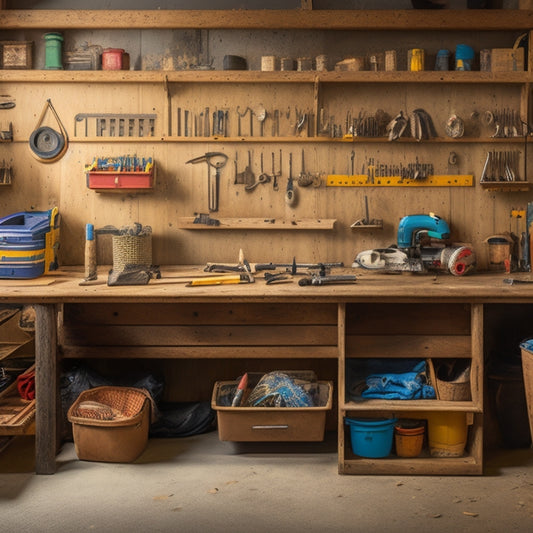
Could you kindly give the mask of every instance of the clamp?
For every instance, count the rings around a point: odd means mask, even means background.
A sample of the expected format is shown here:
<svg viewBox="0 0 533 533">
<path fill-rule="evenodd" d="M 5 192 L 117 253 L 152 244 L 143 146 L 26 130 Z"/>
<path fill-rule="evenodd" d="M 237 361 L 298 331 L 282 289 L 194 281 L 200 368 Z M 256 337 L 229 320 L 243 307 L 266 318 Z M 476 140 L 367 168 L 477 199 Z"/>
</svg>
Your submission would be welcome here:
<svg viewBox="0 0 533 533">
<path fill-rule="evenodd" d="M 227 155 L 221 152 L 208 152 L 203 155 L 189 160 L 186 164 L 190 163 L 195 164 L 203 162 L 206 162 L 208 166 L 208 207 L 210 212 L 214 212 L 218 211 L 219 197 L 219 191 L 220 171 L 226 164 L 228 157 Z M 213 182 L 210 168 L 215 168 L 215 175 Z"/>
</svg>

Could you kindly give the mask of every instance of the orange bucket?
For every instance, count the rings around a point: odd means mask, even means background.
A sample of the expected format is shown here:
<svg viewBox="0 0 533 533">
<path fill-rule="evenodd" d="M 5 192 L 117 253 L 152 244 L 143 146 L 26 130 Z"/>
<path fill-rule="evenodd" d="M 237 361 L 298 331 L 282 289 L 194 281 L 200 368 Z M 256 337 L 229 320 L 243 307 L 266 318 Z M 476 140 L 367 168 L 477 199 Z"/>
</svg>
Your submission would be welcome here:
<svg viewBox="0 0 533 533">
<path fill-rule="evenodd" d="M 399 423 L 395 425 L 395 438 L 396 454 L 400 457 L 415 457 L 419 456 L 422 450 L 423 446 L 425 430 L 424 424 L 417 421 L 399 421 Z"/>
</svg>

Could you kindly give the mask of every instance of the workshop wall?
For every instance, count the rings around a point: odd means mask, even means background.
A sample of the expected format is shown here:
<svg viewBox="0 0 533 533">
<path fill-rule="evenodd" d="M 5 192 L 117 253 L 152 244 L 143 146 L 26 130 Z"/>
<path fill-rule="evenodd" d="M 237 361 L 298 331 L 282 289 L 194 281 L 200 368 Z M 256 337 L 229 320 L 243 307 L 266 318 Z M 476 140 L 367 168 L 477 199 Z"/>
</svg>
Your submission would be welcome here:
<svg viewBox="0 0 533 533">
<path fill-rule="evenodd" d="M 485 238 L 495 233 L 523 231 L 510 216 L 511 209 L 523 209 L 533 198 L 532 192 L 500 193 L 483 190 L 478 183 L 488 151 L 483 144 L 394 143 L 202 142 L 196 141 L 158 142 L 166 134 L 167 94 L 162 83 L 43 83 L 1 83 L 2 94 L 16 95 L 16 108 L 2 112 L 1 121 L 13 121 L 15 143 L 0 145 L 0 157 L 14 165 L 13 185 L 0 191 L 0 214 L 59 206 L 62 217 L 60 264 L 73 265 L 83 264 L 85 224 L 124 226 L 137 222 L 152 226 L 155 264 L 201 264 L 207 261 L 235 261 L 241 247 L 250 261 L 291 261 L 294 255 L 301 261 L 342 261 L 350 265 L 358 251 L 394 244 L 399 220 L 406 214 L 435 212 L 449 222 L 454 240 L 472 244 L 478 253 L 481 267 L 486 263 Z M 250 70 L 260 70 L 262 56 L 293 57 L 328 55 L 329 68 L 344 57 L 397 49 L 400 69 L 405 69 L 407 50 L 423 43 L 428 52 L 466 42 L 476 49 L 513 46 L 516 33 L 461 33 L 401 32 L 193 30 L 148 30 L 64 31 L 64 51 L 73 50 L 86 43 L 126 49 L 133 70 L 180 70 L 208 64 L 221 71 L 225 54 L 245 56 Z M 330 84 L 322 86 L 320 100 L 326 116 L 343 125 L 347 114 L 374 113 L 380 108 L 391 116 L 422 106 L 432 117 L 439 137 L 444 137 L 445 122 L 452 113 L 462 116 L 471 135 L 490 136 L 491 130 L 481 119 L 487 109 L 520 108 L 521 90 L 520 85 L 430 85 L 402 84 Z M 178 108 L 198 113 L 206 107 L 229 110 L 229 137 L 237 137 L 238 111 L 263 105 L 269 113 L 276 109 L 290 114 L 279 126 L 293 132 L 296 110 L 313 111 L 314 84 L 223 83 L 170 83 L 172 116 Z M 72 139 L 78 113 L 157 113 L 154 143 L 122 141 L 95 143 L 71 142 L 66 155 L 54 164 L 42 164 L 31 156 L 27 142 L 49 97 Z M 292 175 L 296 178 L 301 172 L 302 149 L 305 155 L 305 170 L 325 175 L 350 173 L 353 153 L 356 173 L 373 158 L 379 164 L 433 163 L 436 174 L 474 174 L 475 187 L 404 188 L 340 187 L 297 188 L 299 199 L 295 208 L 285 205 L 284 196 L 292 153 Z M 249 230 L 193 231 L 178 228 L 179 218 L 207 212 L 207 165 L 185 163 L 209 151 L 222 151 L 230 157 L 221 174 L 220 207 L 213 217 L 249 217 L 269 219 L 336 219 L 334 231 Z M 157 166 L 156 187 L 152 193 L 131 195 L 97 193 L 86 188 L 84 167 L 96 157 L 128 154 L 154 158 Z M 243 171 L 250 158 L 255 176 L 259 177 L 262 154 L 264 170 L 270 174 L 272 154 L 278 171 L 280 150 L 283 159 L 278 192 L 270 184 L 260 185 L 251 193 L 234 184 L 235 170 Z M 4 31 L 1 38 L 35 41 L 34 68 L 44 67 L 43 31 Z M 352 231 L 351 224 L 365 215 L 365 195 L 371 217 L 383 219 L 383 230 Z M 112 263 L 109 239 L 102 238 L 98 250 L 100 263 Z M 30 9 L 63 8 L 60 1 L 26 2 Z M 100 2 L 102 8 L 122 9 L 124 2 Z M 221 2 L 195 2 L 195 8 L 221 7 Z M 158 8 L 175 8 L 188 2 L 159 2 Z M 248 115 L 241 123 L 243 137 L 248 134 Z M 269 115 L 263 126 L 270 137 L 272 121 Z M 267 7 L 265 2 L 249 2 L 247 8 Z M 457 154 L 457 166 L 448 164 L 452 150 Z M 258 137 L 260 124 L 254 119 L 254 137 Z M 48 113 L 45 123 L 53 127 L 55 122 Z M 240 2 L 227 2 L 228 7 L 240 7 Z M 430 54 L 425 58 L 431 66 L 435 57 Z M 522 145 L 515 148 L 524 157 Z M 24 8 L 24 2 L 17 2 L 17 8 Z M 71 6 L 85 2 L 67 2 Z M 90 8 L 99 9 L 98 1 Z"/>
</svg>

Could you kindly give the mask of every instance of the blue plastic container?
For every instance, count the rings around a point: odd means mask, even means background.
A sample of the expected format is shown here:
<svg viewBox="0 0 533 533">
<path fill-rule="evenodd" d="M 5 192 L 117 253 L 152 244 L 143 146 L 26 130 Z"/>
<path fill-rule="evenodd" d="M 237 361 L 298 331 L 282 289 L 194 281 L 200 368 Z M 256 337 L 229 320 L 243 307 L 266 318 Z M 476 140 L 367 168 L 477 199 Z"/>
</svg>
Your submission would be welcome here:
<svg viewBox="0 0 533 533">
<path fill-rule="evenodd" d="M 346 418 L 345 422 L 350 428 L 351 444 L 353 453 L 361 457 L 372 458 L 381 458 L 386 457 L 391 453 L 393 441 L 394 429 L 397 419 L 354 419 Z"/>
<path fill-rule="evenodd" d="M 460 71 L 471 71 L 474 58 L 475 54 L 473 48 L 468 45 L 462 44 L 457 44 L 455 52 L 455 70 Z"/>
<path fill-rule="evenodd" d="M 57 268 L 57 252 L 59 245 L 59 215 L 57 207 L 47 211 L 21 212 L 10 215 L 0 219 L 0 279 L 24 279 L 35 278 Z"/>
</svg>

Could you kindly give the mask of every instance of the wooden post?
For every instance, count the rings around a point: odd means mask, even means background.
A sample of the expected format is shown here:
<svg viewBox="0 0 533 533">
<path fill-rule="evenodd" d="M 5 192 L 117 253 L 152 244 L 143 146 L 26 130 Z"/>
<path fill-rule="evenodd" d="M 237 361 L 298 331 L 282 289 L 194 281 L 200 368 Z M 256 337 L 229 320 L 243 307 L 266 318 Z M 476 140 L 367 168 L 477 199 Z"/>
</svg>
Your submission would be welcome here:
<svg viewBox="0 0 533 533">
<path fill-rule="evenodd" d="M 55 462 L 56 450 L 58 440 L 57 431 L 57 412 L 58 390 L 56 357 L 57 345 L 56 313 L 54 304 L 39 304 L 35 306 L 36 317 L 35 321 L 36 341 L 35 353 L 36 357 L 36 437 L 35 470 L 37 474 L 54 474 L 56 466 Z"/>
</svg>

